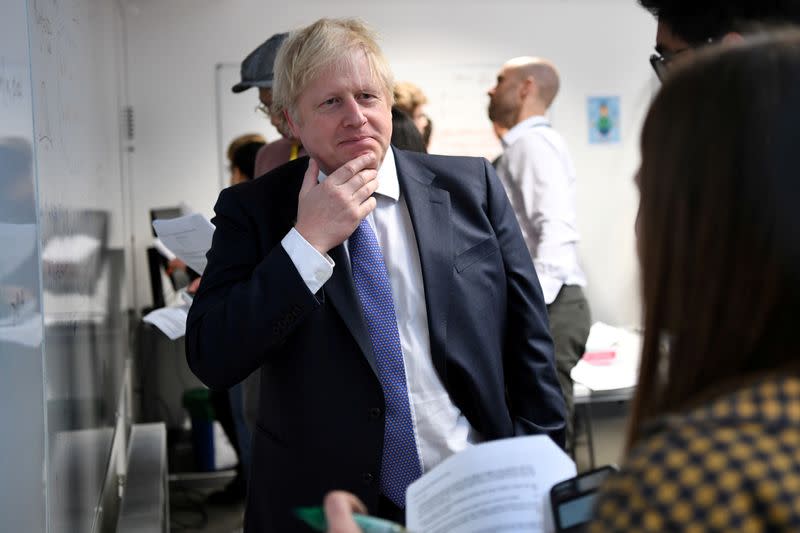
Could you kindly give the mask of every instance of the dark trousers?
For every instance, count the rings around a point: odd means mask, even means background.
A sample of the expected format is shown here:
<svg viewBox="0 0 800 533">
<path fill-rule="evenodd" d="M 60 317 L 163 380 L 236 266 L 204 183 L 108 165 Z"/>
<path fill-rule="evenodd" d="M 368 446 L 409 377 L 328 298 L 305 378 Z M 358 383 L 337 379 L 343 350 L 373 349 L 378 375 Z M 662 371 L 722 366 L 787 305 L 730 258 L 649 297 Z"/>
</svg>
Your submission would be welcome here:
<svg viewBox="0 0 800 533">
<path fill-rule="evenodd" d="M 591 315 L 589 306 L 581 286 L 564 285 L 553 302 L 547 306 L 551 333 L 555 349 L 555 359 L 558 378 L 564 395 L 567 408 L 567 423 L 566 440 L 567 450 L 572 450 L 574 446 L 574 438 L 573 417 L 574 413 L 573 384 L 570 374 L 571 369 L 575 366 L 583 354 L 591 325 Z"/>
<path fill-rule="evenodd" d="M 210 399 L 215 415 L 216 420 L 218 420 L 223 428 L 227 437 L 235 451 L 239 460 L 236 469 L 237 475 L 244 475 L 239 444 L 234 421 L 231 409 L 231 403 L 228 390 L 211 390 Z"/>
</svg>

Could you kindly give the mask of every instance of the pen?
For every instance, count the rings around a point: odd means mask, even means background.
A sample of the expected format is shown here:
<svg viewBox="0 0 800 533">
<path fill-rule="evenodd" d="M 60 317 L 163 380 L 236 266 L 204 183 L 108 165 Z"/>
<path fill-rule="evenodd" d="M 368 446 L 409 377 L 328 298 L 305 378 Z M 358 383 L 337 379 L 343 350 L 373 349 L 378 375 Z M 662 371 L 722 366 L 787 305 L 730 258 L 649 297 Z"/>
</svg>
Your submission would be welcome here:
<svg viewBox="0 0 800 533">
<path fill-rule="evenodd" d="M 363 533 L 409 533 L 407 529 L 396 523 L 383 519 L 361 514 L 353 513 L 353 519 Z M 301 507 L 294 510 L 295 515 L 317 531 L 326 531 L 327 525 L 322 507 Z"/>
</svg>

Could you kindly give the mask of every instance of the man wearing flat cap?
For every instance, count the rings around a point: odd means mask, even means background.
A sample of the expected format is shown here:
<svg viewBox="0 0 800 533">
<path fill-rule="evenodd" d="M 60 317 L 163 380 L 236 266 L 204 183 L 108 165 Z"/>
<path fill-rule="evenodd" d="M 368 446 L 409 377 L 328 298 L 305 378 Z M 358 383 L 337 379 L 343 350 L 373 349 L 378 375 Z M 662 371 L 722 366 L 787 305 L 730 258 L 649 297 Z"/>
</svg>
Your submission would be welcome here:
<svg viewBox="0 0 800 533">
<path fill-rule="evenodd" d="M 247 56 L 241 64 L 241 81 L 232 87 L 233 93 L 240 93 L 252 87 L 257 87 L 259 91 L 260 109 L 270 120 L 272 124 L 283 137 L 261 148 L 257 155 L 256 159 L 254 175 L 259 176 L 287 162 L 307 154 L 298 139 L 293 138 L 280 114 L 272 112 L 272 89 L 274 81 L 274 66 L 275 58 L 288 33 L 279 33 L 271 37 Z"/>
<path fill-rule="evenodd" d="M 475 443 L 518 435 L 545 434 L 564 446 L 565 407 L 556 372 L 541 287 L 513 211 L 501 183 L 486 159 L 409 153 L 390 146 L 393 76 L 373 34 L 357 21 L 323 19 L 288 36 L 276 59 L 274 106 L 311 156 L 285 164 L 260 178 L 222 191 L 215 207 L 215 232 L 203 280 L 189 313 L 186 344 L 188 365 L 210 387 L 226 387 L 261 367 L 260 401 L 244 525 L 246 533 L 309 531 L 291 512 L 298 506 L 320 505 L 326 493 L 337 488 L 356 493 L 371 513 L 403 522 L 407 486 L 447 457 Z"/>
</svg>

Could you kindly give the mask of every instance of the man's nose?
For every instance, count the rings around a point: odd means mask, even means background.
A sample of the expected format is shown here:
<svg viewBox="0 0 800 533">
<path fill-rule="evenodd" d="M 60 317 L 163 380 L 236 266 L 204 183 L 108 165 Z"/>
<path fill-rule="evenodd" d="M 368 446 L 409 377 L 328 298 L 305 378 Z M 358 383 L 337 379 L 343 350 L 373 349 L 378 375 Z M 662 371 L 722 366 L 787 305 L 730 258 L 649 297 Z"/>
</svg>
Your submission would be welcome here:
<svg viewBox="0 0 800 533">
<path fill-rule="evenodd" d="M 362 108 L 358 101 L 354 98 L 348 98 L 344 103 L 344 125 L 350 127 L 360 127 L 367 121 Z"/>
</svg>

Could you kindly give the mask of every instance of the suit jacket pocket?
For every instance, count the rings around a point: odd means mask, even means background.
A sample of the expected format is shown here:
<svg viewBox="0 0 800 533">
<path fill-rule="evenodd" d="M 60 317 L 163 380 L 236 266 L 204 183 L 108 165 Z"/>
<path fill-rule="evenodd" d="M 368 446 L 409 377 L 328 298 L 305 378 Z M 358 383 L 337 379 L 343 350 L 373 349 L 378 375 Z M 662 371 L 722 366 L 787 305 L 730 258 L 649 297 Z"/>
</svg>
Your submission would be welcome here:
<svg viewBox="0 0 800 533">
<path fill-rule="evenodd" d="M 456 270 L 460 273 L 469 268 L 470 266 L 496 252 L 499 247 L 493 235 L 489 237 L 467 250 L 461 253 L 456 257 L 455 264 Z"/>
</svg>

